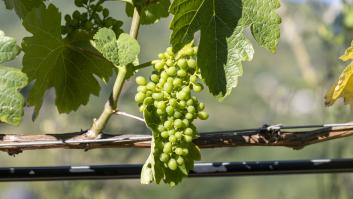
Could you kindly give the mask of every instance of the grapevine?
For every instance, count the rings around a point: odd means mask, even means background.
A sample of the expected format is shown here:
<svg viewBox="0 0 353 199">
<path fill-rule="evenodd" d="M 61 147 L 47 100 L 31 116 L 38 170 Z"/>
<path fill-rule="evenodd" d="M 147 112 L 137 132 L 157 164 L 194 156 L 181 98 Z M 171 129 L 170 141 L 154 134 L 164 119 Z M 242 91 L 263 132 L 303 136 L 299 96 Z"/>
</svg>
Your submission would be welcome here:
<svg viewBox="0 0 353 199">
<path fill-rule="evenodd" d="M 191 150 L 195 151 L 196 147 L 191 141 L 197 136 L 197 130 L 193 122 L 197 118 L 205 121 L 208 117 L 208 113 L 204 111 L 205 107 L 204 103 L 198 101 L 196 96 L 192 96 L 192 91 L 197 93 L 203 91 L 203 86 L 200 82 L 201 77 L 199 69 L 194 58 L 197 53 L 197 47 L 193 47 L 193 44 L 188 44 L 175 54 L 170 46 L 165 53 L 159 53 L 159 59 L 153 61 L 154 69 L 148 81 L 143 77 L 139 76 L 135 79 L 138 85 L 135 100 L 138 104 L 141 112 L 149 111 L 153 114 L 157 116 L 159 121 L 154 138 L 156 145 L 155 155 L 162 164 L 165 175 L 164 180 L 174 186 L 174 181 L 169 182 L 169 178 L 175 173 L 181 173 L 187 177 L 189 171 L 193 166 L 194 158 L 189 154 Z"/>
<path fill-rule="evenodd" d="M 70 35 L 77 30 L 83 30 L 87 31 L 90 35 L 94 35 L 98 30 L 100 28 L 105 27 L 110 28 L 117 34 L 121 33 L 120 27 L 122 26 L 122 22 L 115 19 L 109 16 L 109 10 L 103 7 L 104 0 L 75 0 L 74 2 L 76 6 L 80 8 L 83 8 L 87 11 L 82 13 L 78 10 L 75 10 L 72 14 L 72 16 L 68 15 L 65 15 L 66 24 L 62 26 L 62 34 L 66 34 Z"/>
</svg>

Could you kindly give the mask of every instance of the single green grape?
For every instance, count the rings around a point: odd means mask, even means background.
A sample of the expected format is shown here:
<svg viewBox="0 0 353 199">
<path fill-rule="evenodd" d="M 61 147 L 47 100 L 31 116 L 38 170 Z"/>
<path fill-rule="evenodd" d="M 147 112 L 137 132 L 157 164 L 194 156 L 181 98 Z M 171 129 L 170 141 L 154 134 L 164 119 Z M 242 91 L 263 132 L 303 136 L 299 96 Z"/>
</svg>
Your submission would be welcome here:
<svg viewBox="0 0 353 199">
<path fill-rule="evenodd" d="M 168 163 L 168 168 L 174 171 L 175 170 L 177 169 L 177 163 L 175 159 L 171 158 Z"/>
<path fill-rule="evenodd" d="M 137 76 L 139 77 L 136 77 L 136 82 L 138 85 L 142 85 L 143 86 L 147 84 L 147 82 L 145 78 L 141 76 Z"/>
<path fill-rule="evenodd" d="M 180 156 L 179 156 L 176 161 L 177 161 L 177 162 L 179 165 L 183 165 L 184 163 L 184 158 Z"/>
<path fill-rule="evenodd" d="M 176 153 L 174 154 L 181 155 L 183 154 L 183 149 L 181 148 L 176 148 L 174 152 Z"/>
<path fill-rule="evenodd" d="M 139 103 L 142 103 L 143 102 L 145 98 L 145 94 L 141 92 L 140 92 L 136 94 L 135 97 L 135 101 Z"/>
<path fill-rule="evenodd" d="M 169 159 L 169 158 L 168 154 L 164 153 L 163 152 L 160 156 L 160 160 L 165 163 L 167 163 Z"/>
<path fill-rule="evenodd" d="M 170 153 L 172 150 L 172 143 L 171 142 L 167 142 L 164 146 L 163 148 L 163 152 L 166 153 Z"/>
<path fill-rule="evenodd" d="M 184 131 L 185 135 L 192 136 L 193 134 L 193 130 L 192 129 L 188 127 L 188 129 L 187 127 Z"/>
<path fill-rule="evenodd" d="M 202 120 L 207 120 L 209 116 L 207 112 L 203 111 L 202 111 L 198 113 L 198 117 Z"/>
<path fill-rule="evenodd" d="M 186 60 L 182 58 L 178 60 L 177 63 L 178 66 L 183 69 L 187 69 L 188 65 Z"/>
<path fill-rule="evenodd" d="M 191 59 L 187 60 L 187 63 L 190 68 L 196 68 L 197 64 L 197 63 L 194 59 Z"/>
</svg>

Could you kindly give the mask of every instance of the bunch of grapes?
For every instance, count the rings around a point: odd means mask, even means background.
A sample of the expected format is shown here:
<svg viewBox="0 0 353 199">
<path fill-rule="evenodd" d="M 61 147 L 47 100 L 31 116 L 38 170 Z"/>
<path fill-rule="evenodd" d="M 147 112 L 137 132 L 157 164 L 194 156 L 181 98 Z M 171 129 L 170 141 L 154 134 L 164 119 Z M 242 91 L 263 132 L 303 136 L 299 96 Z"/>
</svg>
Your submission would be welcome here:
<svg viewBox="0 0 353 199">
<path fill-rule="evenodd" d="M 109 11 L 107 8 L 103 8 L 102 4 L 105 0 L 99 0 L 95 2 L 97 0 L 75 0 L 75 5 L 78 7 L 85 8 L 86 12 L 81 12 L 77 10 L 73 12 L 72 16 L 68 15 L 64 16 L 66 23 L 62 28 L 62 34 L 66 34 L 70 35 L 73 32 L 78 29 L 87 31 L 91 35 L 95 34 L 99 28 L 105 27 L 110 28 L 117 34 L 121 32 L 120 26 L 122 26 L 122 22 L 115 19 L 109 16 Z"/>
<path fill-rule="evenodd" d="M 192 161 L 190 165 L 193 165 L 193 159 L 190 158 L 189 149 L 193 145 L 192 141 L 197 135 L 196 127 L 192 124 L 195 119 L 207 120 L 209 114 L 204 111 L 206 105 L 198 101 L 196 97 L 192 95 L 193 91 L 197 93 L 203 91 L 203 86 L 200 82 L 200 71 L 194 58 L 197 53 L 197 47 L 193 47 L 192 44 L 188 44 L 175 55 L 171 47 L 167 48 L 166 52 L 159 54 L 159 60 L 153 60 L 154 70 L 148 83 L 143 76 L 136 77 L 136 82 L 138 85 L 135 100 L 139 105 L 141 113 L 147 108 L 150 107 L 158 118 L 160 122 L 157 129 L 158 135 L 154 135 L 156 140 L 158 140 L 158 151 L 159 159 L 163 164 L 165 168 L 174 171 L 179 167 L 183 167 L 186 161 Z"/>
</svg>

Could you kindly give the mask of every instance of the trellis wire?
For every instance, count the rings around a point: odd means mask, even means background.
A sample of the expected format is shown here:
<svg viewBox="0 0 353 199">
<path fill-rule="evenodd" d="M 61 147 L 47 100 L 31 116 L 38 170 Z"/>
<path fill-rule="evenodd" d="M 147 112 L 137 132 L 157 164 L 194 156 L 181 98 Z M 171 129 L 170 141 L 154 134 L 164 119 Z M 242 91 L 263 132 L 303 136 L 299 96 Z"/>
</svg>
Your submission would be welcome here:
<svg viewBox="0 0 353 199">
<path fill-rule="evenodd" d="M 353 172 L 353 159 L 319 159 L 315 160 L 292 160 L 270 161 L 228 162 L 196 163 L 194 169 L 189 172 L 189 177 L 215 177 L 238 176 L 249 176 L 272 175 L 307 174 L 341 173 Z M 97 165 L 85 166 L 62 166 L 40 167 L 6 167 L 0 168 L 0 182 L 19 181 L 41 181 L 74 180 L 93 180 L 102 179 L 106 180 L 111 179 L 136 179 L 140 178 L 140 173 L 142 168 L 142 164 L 131 164 L 127 165 Z"/>
</svg>

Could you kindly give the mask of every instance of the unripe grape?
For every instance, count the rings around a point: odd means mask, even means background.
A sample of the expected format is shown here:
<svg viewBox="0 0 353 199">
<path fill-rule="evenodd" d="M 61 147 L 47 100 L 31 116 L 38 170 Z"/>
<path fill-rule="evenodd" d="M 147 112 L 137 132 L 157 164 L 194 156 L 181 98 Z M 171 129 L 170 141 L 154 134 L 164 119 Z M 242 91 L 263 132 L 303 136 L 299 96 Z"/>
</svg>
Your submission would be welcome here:
<svg viewBox="0 0 353 199">
<path fill-rule="evenodd" d="M 190 75 L 190 82 L 195 83 L 196 83 L 197 79 L 197 76 L 196 75 L 192 75 L 191 77 Z"/>
<path fill-rule="evenodd" d="M 161 78 L 166 80 L 166 82 L 168 77 L 169 77 L 167 73 L 168 72 L 163 71 L 161 74 Z"/>
<path fill-rule="evenodd" d="M 148 82 L 146 86 L 147 88 L 148 89 L 152 91 L 156 90 L 155 89 L 155 84 L 152 82 Z"/>
<path fill-rule="evenodd" d="M 190 123 L 188 119 L 184 119 L 182 120 L 183 124 L 184 127 L 188 127 Z"/>
<path fill-rule="evenodd" d="M 168 138 L 169 136 L 169 135 L 168 131 L 163 131 L 161 134 L 162 137 L 164 138 Z"/>
<path fill-rule="evenodd" d="M 176 161 L 178 161 L 176 162 L 180 165 L 183 165 L 184 163 L 184 159 L 180 156 L 179 156 Z"/>
<path fill-rule="evenodd" d="M 177 140 L 181 140 L 182 136 L 182 133 L 181 132 L 177 132 L 176 131 L 175 136 Z"/>
<path fill-rule="evenodd" d="M 170 135 L 169 138 L 169 142 L 172 142 L 173 143 L 177 141 L 176 137 L 174 135 Z"/>
<path fill-rule="evenodd" d="M 172 107 L 176 107 L 178 104 L 177 100 L 173 98 L 169 100 L 169 103 Z"/>
<path fill-rule="evenodd" d="M 185 156 L 189 154 L 189 150 L 187 148 L 183 148 L 183 156 Z"/>
<path fill-rule="evenodd" d="M 170 76 L 174 76 L 177 72 L 176 68 L 173 66 L 172 66 L 166 70 L 167 74 Z"/>
<path fill-rule="evenodd" d="M 193 120 L 194 119 L 194 115 L 191 113 L 186 113 L 185 116 L 186 119 L 189 120 Z"/>
<path fill-rule="evenodd" d="M 141 105 L 139 108 L 140 113 L 141 112 L 144 112 L 145 108 L 146 110 L 146 105 Z"/>
<path fill-rule="evenodd" d="M 178 129 L 178 128 L 182 128 L 183 127 L 183 123 L 181 119 L 176 119 L 174 122 L 174 127 Z"/>
<path fill-rule="evenodd" d="M 176 148 L 174 152 L 176 153 L 174 154 L 181 155 L 183 154 L 183 152 L 182 148 Z"/>
<path fill-rule="evenodd" d="M 177 71 L 177 76 L 180 77 L 184 77 L 188 74 L 187 73 L 185 70 L 181 69 Z"/>
<path fill-rule="evenodd" d="M 171 59 L 169 59 L 166 61 L 166 65 L 172 67 L 174 63 L 175 62 Z M 168 55 L 167 54 L 167 56 L 168 56 Z"/>
<path fill-rule="evenodd" d="M 177 169 L 177 164 L 176 160 L 172 158 L 172 159 L 169 160 L 168 164 L 168 168 L 174 171 L 175 170 Z"/>
<path fill-rule="evenodd" d="M 209 116 L 207 112 L 203 111 L 202 111 L 198 113 L 198 118 L 200 118 L 202 120 L 207 120 Z"/>
<path fill-rule="evenodd" d="M 171 142 L 167 142 L 164 146 L 163 148 L 163 152 L 166 153 L 170 153 L 172 150 L 172 143 Z"/>
<path fill-rule="evenodd" d="M 154 67 L 157 71 L 159 71 L 163 69 L 164 65 L 164 63 L 163 62 L 159 62 L 155 64 Z"/>
<path fill-rule="evenodd" d="M 138 92 L 141 92 L 146 93 L 147 91 L 147 87 L 145 86 L 138 86 L 137 89 Z"/>
<path fill-rule="evenodd" d="M 160 59 L 164 59 L 165 58 L 164 53 L 159 53 L 158 56 Z"/>
<path fill-rule="evenodd" d="M 152 74 L 150 78 L 152 82 L 153 81 L 154 83 L 158 83 L 159 81 L 159 76 L 156 74 Z"/>
<path fill-rule="evenodd" d="M 186 135 L 184 135 L 184 138 L 187 143 L 191 143 L 192 141 L 192 136 Z"/>
<path fill-rule="evenodd" d="M 181 109 L 184 109 L 186 106 L 186 102 L 183 100 L 181 100 L 178 104 Z"/>
<path fill-rule="evenodd" d="M 183 59 L 179 59 L 177 63 L 178 66 L 183 69 L 187 69 L 188 65 L 186 60 L 182 58 Z"/>
<path fill-rule="evenodd" d="M 193 90 L 196 92 L 200 92 L 204 89 L 203 88 L 202 84 L 197 83 L 193 85 Z"/>
<path fill-rule="evenodd" d="M 135 101 L 138 103 L 142 103 L 143 102 L 145 98 L 145 94 L 141 92 L 140 92 L 136 94 L 135 97 Z"/>
<path fill-rule="evenodd" d="M 159 132 L 163 132 L 165 129 L 166 128 L 162 125 L 158 125 L 157 129 L 158 129 Z"/>
<path fill-rule="evenodd" d="M 170 121 L 168 120 L 164 122 L 164 126 L 166 129 L 170 129 L 172 127 L 173 123 Z"/>
<path fill-rule="evenodd" d="M 185 135 L 192 136 L 193 134 L 193 130 L 192 129 L 188 127 L 188 129 L 187 127 L 184 131 Z"/>
<path fill-rule="evenodd" d="M 153 103 L 153 98 L 151 97 L 146 97 L 143 102 L 145 105 L 149 105 Z"/>
<path fill-rule="evenodd" d="M 173 86 L 178 87 L 182 86 L 182 80 L 179 78 L 175 78 L 173 81 Z"/>
<path fill-rule="evenodd" d="M 188 106 L 187 109 L 188 112 L 191 113 L 195 113 L 196 110 L 194 106 Z"/>
<path fill-rule="evenodd" d="M 171 106 L 167 106 L 166 109 L 167 114 L 171 116 L 174 114 L 174 108 Z"/>
<path fill-rule="evenodd" d="M 194 51 L 192 47 L 189 47 L 185 49 L 184 52 L 185 54 L 189 56 L 193 56 L 194 55 Z"/>
<path fill-rule="evenodd" d="M 163 115 L 165 113 L 164 110 L 163 110 L 159 108 L 157 108 L 156 113 L 159 115 Z"/>
<path fill-rule="evenodd" d="M 174 114 L 174 118 L 178 118 L 178 119 L 182 117 L 182 113 L 178 111 L 175 111 Z"/>
<path fill-rule="evenodd" d="M 197 63 L 194 59 L 191 59 L 187 60 L 187 63 L 190 68 L 196 68 L 197 64 Z"/>
<path fill-rule="evenodd" d="M 197 55 L 198 51 L 198 47 L 193 47 L 194 55 Z"/>
<path fill-rule="evenodd" d="M 138 85 L 142 85 L 143 86 L 147 84 L 147 82 L 145 78 L 141 76 L 137 76 L 139 77 L 136 77 L 136 82 Z"/>
<path fill-rule="evenodd" d="M 163 98 L 163 94 L 161 93 L 153 93 L 152 96 L 153 99 L 158 100 L 162 100 Z"/>
<path fill-rule="evenodd" d="M 205 104 L 201 102 L 201 103 L 198 104 L 198 110 L 200 110 L 200 111 L 204 110 L 205 106 Z"/>
<path fill-rule="evenodd" d="M 169 136 L 174 135 L 175 135 L 175 131 L 176 130 L 172 129 L 168 131 Z"/>
<path fill-rule="evenodd" d="M 169 158 L 168 154 L 164 153 L 163 152 L 160 156 L 160 160 L 165 163 L 167 163 L 169 159 Z"/>
</svg>

